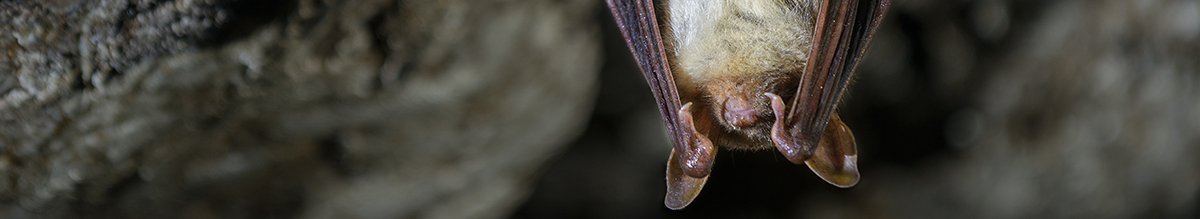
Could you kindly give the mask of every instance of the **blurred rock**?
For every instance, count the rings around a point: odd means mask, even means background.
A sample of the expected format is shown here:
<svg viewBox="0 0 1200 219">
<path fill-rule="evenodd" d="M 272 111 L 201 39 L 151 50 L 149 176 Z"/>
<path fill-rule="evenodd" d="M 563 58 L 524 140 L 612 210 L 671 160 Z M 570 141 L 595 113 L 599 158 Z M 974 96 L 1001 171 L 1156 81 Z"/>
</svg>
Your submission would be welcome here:
<svg viewBox="0 0 1200 219">
<path fill-rule="evenodd" d="M 977 72 L 980 86 L 952 91 L 970 93 L 963 106 L 954 110 L 963 116 L 947 117 L 947 132 L 954 133 L 979 127 L 961 146 L 948 151 L 949 156 L 928 159 L 916 168 L 887 168 L 874 173 L 880 177 L 856 193 L 865 203 L 851 209 L 874 213 L 869 217 L 919 218 L 1195 218 L 1200 194 L 1200 133 L 1200 69 L 1200 40 L 1188 34 L 1200 26 L 1200 4 L 1194 1 L 1069 1 L 1040 3 L 1035 10 L 1027 2 L 1005 2 L 1036 13 L 1015 35 L 992 47 L 972 71 Z M 989 1 L 980 1 L 979 5 L 996 4 Z M 992 40 L 981 39 L 980 45 Z"/>
<path fill-rule="evenodd" d="M 592 106 L 599 53 L 594 1 L 352 1 L 284 0 L 262 1 L 204 0 L 163 1 L 141 0 L 0 1 L 0 113 L 0 218 L 473 218 L 504 217 L 527 196 L 534 172 L 579 132 Z"/>
</svg>

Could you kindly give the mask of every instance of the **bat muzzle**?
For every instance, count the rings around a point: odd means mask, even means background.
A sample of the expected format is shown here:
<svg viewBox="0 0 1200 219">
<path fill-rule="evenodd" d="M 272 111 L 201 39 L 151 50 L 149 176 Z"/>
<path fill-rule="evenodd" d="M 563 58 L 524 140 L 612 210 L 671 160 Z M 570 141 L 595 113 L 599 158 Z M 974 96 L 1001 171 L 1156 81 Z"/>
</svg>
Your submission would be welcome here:
<svg viewBox="0 0 1200 219">
<path fill-rule="evenodd" d="M 755 123 L 758 119 L 758 110 L 756 110 L 755 105 L 749 101 L 746 97 L 738 95 L 731 95 L 731 97 L 725 101 L 723 113 L 724 120 L 730 125 L 744 128 L 749 127 Z"/>
</svg>

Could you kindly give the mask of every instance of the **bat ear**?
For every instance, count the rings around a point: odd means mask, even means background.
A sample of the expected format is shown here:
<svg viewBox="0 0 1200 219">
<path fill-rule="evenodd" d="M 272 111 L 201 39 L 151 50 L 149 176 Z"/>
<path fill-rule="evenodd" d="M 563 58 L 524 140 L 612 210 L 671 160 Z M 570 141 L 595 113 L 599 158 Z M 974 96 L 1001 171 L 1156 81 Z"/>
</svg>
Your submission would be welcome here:
<svg viewBox="0 0 1200 219">
<path fill-rule="evenodd" d="M 840 119 L 838 115 L 834 114 L 829 121 L 817 147 L 814 152 L 813 156 L 805 162 L 809 168 L 821 178 L 829 183 L 842 188 L 854 186 L 859 181 L 859 173 L 857 167 L 857 160 L 856 145 L 852 134 L 850 130 Z"/>
<path fill-rule="evenodd" d="M 695 199 L 702 189 L 708 179 L 708 175 L 700 178 L 692 177 L 684 173 L 680 165 L 674 149 L 673 149 L 670 156 L 666 175 L 667 187 L 667 191 L 664 203 L 669 209 L 676 210 L 682 209 L 691 203 Z"/>
</svg>

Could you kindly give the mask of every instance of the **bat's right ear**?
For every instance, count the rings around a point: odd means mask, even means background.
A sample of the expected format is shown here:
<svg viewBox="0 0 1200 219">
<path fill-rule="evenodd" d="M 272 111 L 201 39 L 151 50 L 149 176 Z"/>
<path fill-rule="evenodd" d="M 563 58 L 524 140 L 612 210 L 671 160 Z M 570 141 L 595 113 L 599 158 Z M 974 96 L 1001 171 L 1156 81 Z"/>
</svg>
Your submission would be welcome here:
<svg viewBox="0 0 1200 219">
<path fill-rule="evenodd" d="M 678 210 L 682 209 L 691 203 L 698 195 L 704 186 L 709 176 L 698 178 L 692 177 L 684 173 L 679 163 L 680 161 L 673 148 L 667 164 L 668 166 L 666 175 L 667 187 L 667 191 L 664 203 L 669 209 Z"/>
<path fill-rule="evenodd" d="M 817 147 L 811 157 L 805 162 L 809 168 L 821 178 L 829 183 L 842 188 L 847 188 L 855 185 L 859 180 L 859 173 L 857 167 L 857 162 L 856 143 L 850 130 L 840 119 L 836 112 L 829 121 Z"/>
</svg>

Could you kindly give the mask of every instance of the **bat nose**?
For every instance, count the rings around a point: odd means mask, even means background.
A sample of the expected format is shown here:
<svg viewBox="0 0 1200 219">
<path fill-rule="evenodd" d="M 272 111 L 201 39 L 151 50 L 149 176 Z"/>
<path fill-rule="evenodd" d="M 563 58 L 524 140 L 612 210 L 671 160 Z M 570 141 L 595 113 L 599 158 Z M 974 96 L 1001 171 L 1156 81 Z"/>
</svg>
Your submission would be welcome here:
<svg viewBox="0 0 1200 219">
<path fill-rule="evenodd" d="M 730 125 L 741 127 L 749 126 L 755 122 L 758 116 L 753 104 L 751 104 L 744 96 L 736 95 L 730 97 L 725 103 L 723 116 Z"/>
</svg>

